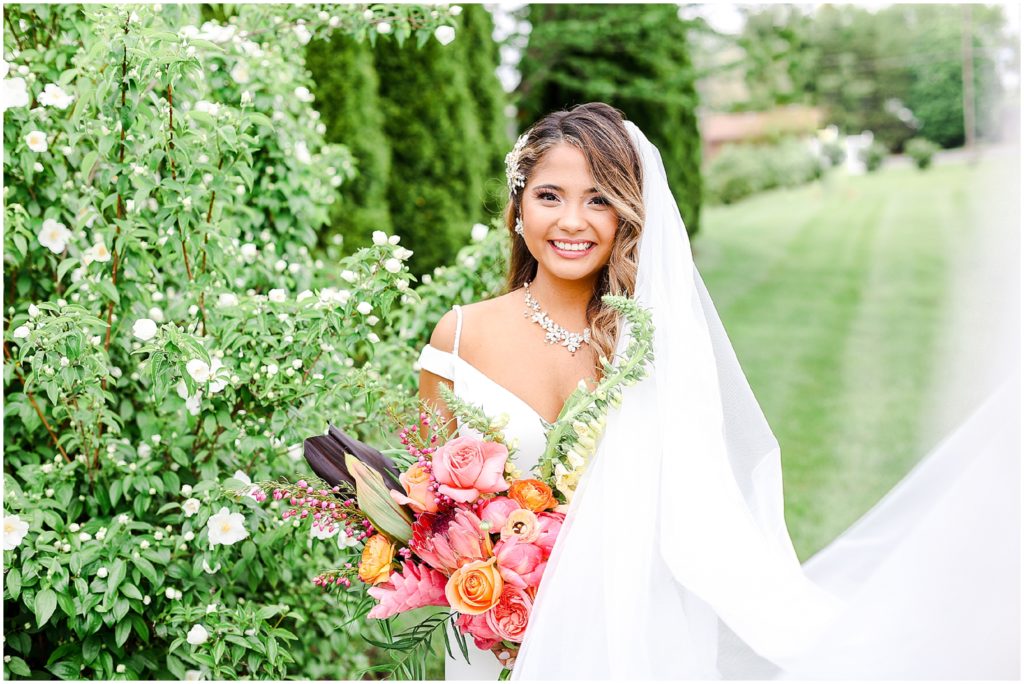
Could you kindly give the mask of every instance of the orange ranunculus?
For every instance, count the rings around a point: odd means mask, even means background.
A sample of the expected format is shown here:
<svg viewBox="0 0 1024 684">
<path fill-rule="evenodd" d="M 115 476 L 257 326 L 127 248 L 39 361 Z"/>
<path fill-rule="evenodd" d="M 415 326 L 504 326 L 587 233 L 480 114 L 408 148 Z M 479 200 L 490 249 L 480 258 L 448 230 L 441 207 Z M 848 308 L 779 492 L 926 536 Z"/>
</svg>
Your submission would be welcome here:
<svg viewBox="0 0 1024 684">
<path fill-rule="evenodd" d="M 496 558 L 492 557 L 485 560 L 472 561 L 455 570 L 448 580 L 445 591 L 449 604 L 459 613 L 470 615 L 483 614 L 497 604 L 501 596 L 504 583 L 496 563 Z"/>
<path fill-rule="evenodd" d="M 510 488 L 508 496 L 516 501 L 523 507 L 536 513 L 557 506 L 559 502 L 554 498 L 551 488 L 541 481 L 534 479 L 527 479 L 514 482 Z"/>
<path fill-rule="evenodd" d="M 382 534 L 376 534 L 368 539 L 364 548 L 358 570 L 358 576 L 363 582 L 374 585 L 382 583 L 389 579 L 391 572 L 391 566 L 395 551 L 394 545 Z"/>
</svg>

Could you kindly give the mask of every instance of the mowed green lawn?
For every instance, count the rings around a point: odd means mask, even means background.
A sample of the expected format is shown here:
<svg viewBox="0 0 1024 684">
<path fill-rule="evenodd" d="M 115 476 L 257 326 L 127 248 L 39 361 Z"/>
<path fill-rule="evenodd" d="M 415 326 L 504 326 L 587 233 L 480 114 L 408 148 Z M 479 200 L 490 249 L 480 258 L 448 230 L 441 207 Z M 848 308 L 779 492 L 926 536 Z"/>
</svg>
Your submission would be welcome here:
<svg viewBox="0 0 1024 684">
<path fill-rule="evenodd" d="M 877 174 L 853 177 L 836 175 L 807 187 L 765 193 L 730 207 L 706 207 L 702 231 L 694 241 L 695 258 L 755 394 L 782 448 L 787 521 L 799 556 L 803 561 L 853 523 L 899 480 L 932 445 L 919 432 L 936 368 L 950 283 L 949 270 L 963 237 L 957 231 L 971 230 L 973 205 L 970 189 L 979 170 L 958 162 L 921 171 L 912 168 L 883 170 Z"/>
</svg>

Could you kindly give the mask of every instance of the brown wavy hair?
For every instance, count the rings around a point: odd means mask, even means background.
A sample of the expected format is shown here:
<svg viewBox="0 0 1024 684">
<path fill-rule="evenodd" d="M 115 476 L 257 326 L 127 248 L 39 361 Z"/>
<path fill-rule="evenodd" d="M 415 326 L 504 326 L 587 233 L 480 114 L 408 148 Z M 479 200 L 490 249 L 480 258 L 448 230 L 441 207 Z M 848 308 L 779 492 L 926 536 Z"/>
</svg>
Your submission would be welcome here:
<svg viewBox="0 0 1024 684">
<path fill-rule="evenodd" d="M 519 159 L 519 169 L 528 181 L 533 170 L 548 150 L 560 143 L 569 143 L 580 149 L 585 157 L 598 190 L 616 211 L 618 223 L 609 261 L 600 271 L 586 314 L 591 333 L 591 345 L 597 361 L 601 356 L 611 360 L 618 340 L 619 328 L 618 314 L 602 302 L 601 297 L 606 294 L 632 296 L 636 281 L 640 238 L 644 220 L 641 159 L 624 124 L 625 116 L 620 110 L 601 102 L 592 102 L 548 114 L 529 129 L 527 140 Z M 503 213 L 512 243 L 506 291 L 515 291 L 536 276 L 537 262 L 514 230 L 517 216 L 521 216 L 523 188 L 516 187 Z"/>
</svg>

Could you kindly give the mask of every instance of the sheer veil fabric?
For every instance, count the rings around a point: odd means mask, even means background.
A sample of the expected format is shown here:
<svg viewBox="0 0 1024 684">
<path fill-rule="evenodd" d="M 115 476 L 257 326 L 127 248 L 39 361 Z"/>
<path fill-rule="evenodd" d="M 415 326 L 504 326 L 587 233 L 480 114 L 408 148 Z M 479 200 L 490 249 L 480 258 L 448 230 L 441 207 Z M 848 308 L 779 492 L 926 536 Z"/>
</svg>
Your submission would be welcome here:
<svg viewBox="0 0 1024 684">
<path fill-rule="evenodd" d="M 655 331 L 653 368 L 646 379 L 624 391 L 622 405 L 609 415 L 604 436 L 571 504 L 562 535 L 547 568 L 511 678 L 717 678 L 719 641 L 744 661 L 781 663 L 804 650 L 837 616 L 843 602 L 810 581 L 802 571 L 784 522 L 780 449 L 752 393 L 692 259 L 687 235 L 657 150 L 631 121 L 625 124 L 641 157 L 645 211 L 635 297 L 652 312 Z M 571 649 L 564 651 L 564 634 L 573 634 Z M 628 342 L 628 330 L 619 338 L 620 353 Z"/>
<path fill-rule="evenodd" d="M 780 449 L 749 386 L 694 262 L 688 239 L 657 150 L 632 122 L 624 122 L 642 159 L 645 214 L 635 298 L 652 312 L 655 331 L 653 368 L 647 378 L 624 391 L 621 406 L 609 414 L 604 436 L 582 479 L 545 572 L 511 679 L 684 679 L 967 678 L 1019 676 L 1019 366 L 1013 381 L 844 535 L 801 567 L 784 522 Z M 627 329 L 618 343 L 622 353 L 630 337 Z"/>
</svg>

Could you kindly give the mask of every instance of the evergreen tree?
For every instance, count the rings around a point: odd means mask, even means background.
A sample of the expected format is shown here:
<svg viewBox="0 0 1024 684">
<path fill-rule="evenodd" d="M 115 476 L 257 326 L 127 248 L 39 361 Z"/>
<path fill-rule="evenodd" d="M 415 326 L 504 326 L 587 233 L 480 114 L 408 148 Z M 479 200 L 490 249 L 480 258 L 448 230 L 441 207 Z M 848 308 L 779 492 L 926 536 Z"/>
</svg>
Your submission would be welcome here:
<svg viewBox="0 0 1024 684">
<path fill-rule="evenodd" d="M 461 16 L 464 24 L 455 42 L 464 49 L 464 57 L 469 77 L 469 86 L 475 101 L 482 134 L 484 139 L 479 153 L 485 169 L 484 187 L 486 212 L 491 215 L 500 212 L 507 197 L 507 188 L 504 177 L 504 158 L 514 142 L 510 137 L 509 122 L 505 110 L 510 102 L 510 97 L 504 90 L 495 72 L 501 60 L 498 43 L 493 39 L 494 22 L 490 13 L 483 5 L 466 5 Z"/>
<path fill-rule="evenodd" d="M 344 237 L 346 253 L 368 244 L 373 230 L 392 231 L 389 201 L 390 141 L 384 132 L 382 111 L 378 94 L 378 78 L 374 63 L 373 50 L 368 41 L 358 42 L 350 36 L 336 34 L 329 40 L 312 41 L 307 47 L 307 67 L 311 70 L 315 83 L 316 106 L 326 127 L 325 137 L 329 142 L 345 144 L 349 149 L 357 175 L 340 186 L 336 202 L 332 205 L 330 234 L 339 233 Z M 326 235 L 321 235 L 321 244 L 325 243 Z"/>
<path fill-rule="evenodd" d="M 691 236 L 699 230 L 702 183 L 700 172 L 701 146 L 696 114 L 698 99 L 695 87 L 695 74 L 688 50 L 688 24 L 679 18 L 677 5 L 554 4 L 528 6 L 525 16 L 532 24 L 528 47 L 520 64 L 522 79 L 518 89 L 520 128 L 549 112 L 592 101 L 602 101 L 623 111 L 660 150 L 670 185 Z"/>
</svg>

